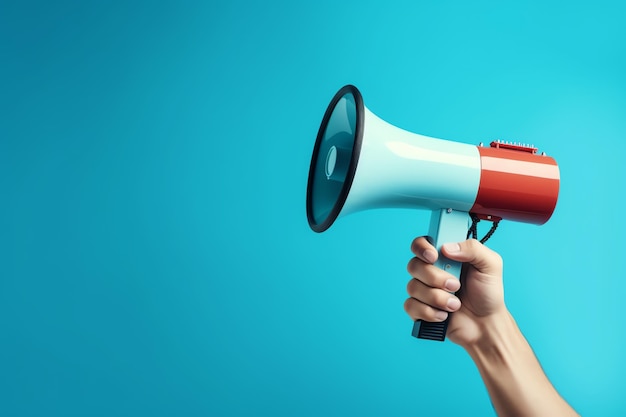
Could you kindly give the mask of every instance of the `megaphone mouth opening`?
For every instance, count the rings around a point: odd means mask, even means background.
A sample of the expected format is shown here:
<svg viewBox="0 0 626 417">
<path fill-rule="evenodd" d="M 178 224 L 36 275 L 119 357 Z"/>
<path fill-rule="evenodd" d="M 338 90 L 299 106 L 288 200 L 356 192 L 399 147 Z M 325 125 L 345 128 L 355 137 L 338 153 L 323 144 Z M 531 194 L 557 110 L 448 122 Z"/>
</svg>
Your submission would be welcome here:
<svg viewBox="0 0 626 417">
<path fill-rule="evenodd" d="M 316 232 L 323 232 L 331 226 L 339 215 L 344 205 L 352 185 L 358 162 L 363 136 L 363 120 L 364 108 L 362 96 L 357 88 L 352 85 L 346 85 L 337 92 L 327 107 L 318 132 L 312 156 L 308 179 L 306 205 L 308 222 L 312 230 Z"/>
</svg>

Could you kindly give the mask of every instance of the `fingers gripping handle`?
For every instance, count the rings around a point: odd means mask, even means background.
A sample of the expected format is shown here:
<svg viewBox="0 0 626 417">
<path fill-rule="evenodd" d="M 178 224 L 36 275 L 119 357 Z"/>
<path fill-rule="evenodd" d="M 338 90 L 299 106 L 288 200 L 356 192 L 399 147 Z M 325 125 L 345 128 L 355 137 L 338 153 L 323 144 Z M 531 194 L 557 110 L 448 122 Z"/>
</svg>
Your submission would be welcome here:
<svg viewBox="0 0 626 417">
<path fill-rule="evenodd" d="M 458 242 L 465 240 L 469 224 L 469 216 L 467 212 L 459 211 L 448 209 L 441 209 L 432 212 L 429 233 L 429 235 L 433 240 L 434 245 L 440 252 L 442 244 L 450 242 Z M 451 314 L 449 314 L 447 319 L 442 322 L 426 322 L 418 319 L 414 324 L 412 334 L 414 337 L 431 340 L 444 341 Z M 451 260 L 440 254 L 435 266 L 447 271 L 460 280 L 461 269 L 462 263 Z"/>
</svg>

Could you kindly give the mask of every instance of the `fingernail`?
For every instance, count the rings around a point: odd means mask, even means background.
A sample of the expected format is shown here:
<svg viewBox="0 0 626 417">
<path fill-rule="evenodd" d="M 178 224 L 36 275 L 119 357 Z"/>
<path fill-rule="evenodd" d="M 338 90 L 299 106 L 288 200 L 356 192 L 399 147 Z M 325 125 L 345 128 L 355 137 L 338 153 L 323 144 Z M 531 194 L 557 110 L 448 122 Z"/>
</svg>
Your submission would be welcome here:
<svg viewBox="0 0 626 417">
<path fill-rule="evenodd" d="M 460 281 L 456 279 L 448 279 L 445 283 L 444 285 L 445 289 L 451 292 L 456 292 L 460 287 Z"/>
<path fill-rule="evenodd" d="M 459 300 L 458 299 L 454 297 L 450 297 L 447 302 L 447 307 L 452 310 L 457 310 L 460 306 L 461 304 Z"/>
<path fill-rule="evenodd" d="M 436 261 L 437 255 L 432 249 L 426 249 L 423 253 L 424 258 L 428 261 L 428 262 L 433 263 Z"/>
<path fill-rule="evenodd" d="M 439 311 L 441 310 L 437 311 L 436 312 L 434 316 L 437 320 L 441 320 L 441 321 L 445 320 L 448 316 L 448 313 L 444 311 Z"/>
<path fill-rule="evenodd" d="M 449 253 L 453 253 L 460 252 L 461 249 L 459 244 L 457 243 L 445 243 L 443 246 L 444 249 Z"/>
</svg>

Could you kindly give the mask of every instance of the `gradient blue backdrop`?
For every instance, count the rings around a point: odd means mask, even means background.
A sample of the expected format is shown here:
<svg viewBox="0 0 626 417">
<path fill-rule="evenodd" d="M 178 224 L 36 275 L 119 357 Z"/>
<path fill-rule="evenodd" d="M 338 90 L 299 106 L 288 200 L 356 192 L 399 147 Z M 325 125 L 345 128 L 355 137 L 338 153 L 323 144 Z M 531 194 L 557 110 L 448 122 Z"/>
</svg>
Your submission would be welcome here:
<svg viewBox="0 0 626 417">
<path fill-rule="evenodd" d="M 351 82 L 361 89 L 367 106 L 386 121 L 410 131 L 472 144 L 497 138 L 534 143 L 558 160 L 563 180 L 555 216 L 544 227 L 504 222 L 489 244 L 504 256 L 506 300 L 557 389 L 585 416 L 626 415 L 624 294 L 622 201 L 626 128 L 626 31 L 623 2 L 521 1 L 428 1 L 338 2 L 322 0 L 313 2 L 190 1 L 0 2 L 0 414 L 4 416 L 135 416 L 139 415 L 266 416 L 431 416 L 494 415 L 486 392 L 469 356 L 458 346 L 420 341 L 410 337 L 411 322 L 403 310 L 410 240 L 427 232 L 428 213 L 411 210 L 379 210 L 348 216 L 322 235 L 308 230 L 304 205 L 307 174 L 316 131 L 328 101 L 340 86 Z"/>
</svg>

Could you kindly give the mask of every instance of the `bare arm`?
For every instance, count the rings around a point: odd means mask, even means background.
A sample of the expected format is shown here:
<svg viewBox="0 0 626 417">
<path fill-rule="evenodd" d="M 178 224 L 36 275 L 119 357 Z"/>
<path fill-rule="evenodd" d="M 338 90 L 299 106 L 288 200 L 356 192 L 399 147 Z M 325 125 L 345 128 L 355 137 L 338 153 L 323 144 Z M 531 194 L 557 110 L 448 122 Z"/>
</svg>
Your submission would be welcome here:
<svg viewBox="0 0 626 417">
<path fill-rule="evenodd" d="M 464 346 L 474 361 L 486 386 L 497 414 L 503 416 L 574 416 L 578 415 L 561 397 L 547 378 L 530 346 L 520 331 L 512 316 L 508 313 L 500 317 L 494 317 L 486 321 L 483 336 L 480 340 L 475 343 Z"/>
<path fill-rule="evenodd" d="M 532 350 L 505 305 L 502 278 L 502 261 L 499 255 L 472 239 L 458 244 L 444 245 L 442 250 L 448 258 L 466 263 L 466 269 L 463 282 L 459 282 L 448 273 L 432 265 L 438 255 L 435 249 L 423 238 L 417 238 L 412 245 L 412 250 L 416 256 L 409 262 L 408 269 L 413 277 L 407 287 L 410 297 L 405 303 L 405 309 L 412 318 L 433 321 L 443 321 L 449 312 L 454 312 L 449 323 L 447 336 L 466 350 L 475 363 L 486 386 L 497 414 L 501 416 L 579 416 L 561 397 L 547 378 Z M 455 296 L 448 291 L 457 291 Z"/>
</svg>

